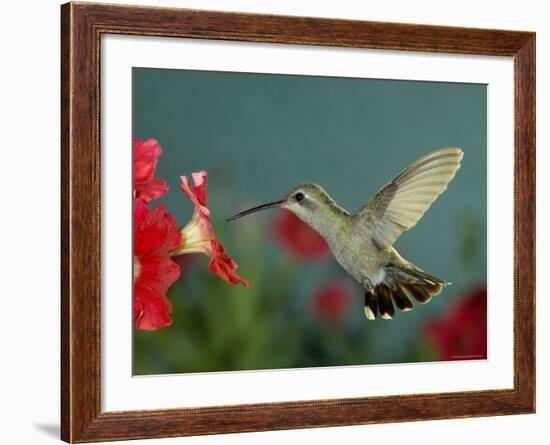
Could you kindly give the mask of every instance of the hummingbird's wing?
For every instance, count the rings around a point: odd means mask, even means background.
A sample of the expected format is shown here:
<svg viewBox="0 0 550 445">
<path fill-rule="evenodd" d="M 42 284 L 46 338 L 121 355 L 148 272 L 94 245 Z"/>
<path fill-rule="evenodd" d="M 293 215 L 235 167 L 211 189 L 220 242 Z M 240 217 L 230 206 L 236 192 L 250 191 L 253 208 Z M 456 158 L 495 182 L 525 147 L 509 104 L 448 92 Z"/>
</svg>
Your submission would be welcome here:
<svg viewBox="0 0 550 445">
<path fill-rule="evenodd" d="M 390 247 L 403 232 L 413 227 L 439 195 L 444 191 L 460 166 L 463 153 L 459 148 L 450 147 L 434 151 L 420 158 L 411 164 L 389 183 L 382 187 L 370 201 L 354 216 L 357 228 L 368 231 L 376 245 L 380 248 Z"/>
</svg>

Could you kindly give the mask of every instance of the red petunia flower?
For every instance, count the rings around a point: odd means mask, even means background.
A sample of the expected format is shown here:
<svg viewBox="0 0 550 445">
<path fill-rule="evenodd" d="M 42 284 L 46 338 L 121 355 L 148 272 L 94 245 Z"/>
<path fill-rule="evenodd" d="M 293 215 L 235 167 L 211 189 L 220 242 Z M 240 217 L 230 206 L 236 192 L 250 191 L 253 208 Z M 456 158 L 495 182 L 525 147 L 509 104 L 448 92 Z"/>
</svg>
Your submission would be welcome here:
<svg viewBox="0 0 550 445">
<path fill-rule="evenodd" d="M 350 284 L 344 281 L 334 281 L 317 290 L 313 296 L 312 302 L 315 313 L 322 319 L 329 322 L 339 322 L 343 320 L 350 310 L 352 302 L 352 290 Z"/>
<path fill-rule="evenodd" d="M 154 178 L 154 176 L 158 160 L 162 152 L 160 145 L 155 139 L 149 139 L 144 142 L 134 138 L 133 143 L 134 189 L 134 197 L 144 200 L 146 202 L 158 198 L 168 192 L 168 186 L 165 180 L 158 178 Z"/>
<path fill-rule="evenodd" d="M 226 254 L 223 247 L 215 235 L 212 228 L 210 220 L 210 210 L 206 207 L 207 201 L 207 192 L 206 185 L 207 171 L 203 171 L 191 174 L 195 185 L 192 186 L 190 178 L 186 176 L 181 176 L 181 189 L 195 206 L 195 209 L 191 220 L 181 231 L 181 242 L 179 246 L 171 255 L 179 255 L 189 253 L 202 253 L 211 257 L 209 270 L 217 275 L 230 284 L 242 284 L 246 287 L 251 287 L 250 283 L 240 277 L 237 273 L 238 264 Z"/>
<path fill-rule="evenodd" d="M 172 323 L 170 316 L 172 305 L 166 296 L 167 289 L 180 277 L 180 270 L 178 266 L 170 257 L 170 251 L 180 246 L 181 236 L 178 230 L 176 220 L 166 210 L 165 205 L 158 205 L 151 211 L 142 199 L 134 199 L 134 324 L 136 328 L 147 330 L 153 330 L 168 326 Z"/>
<path fill-rule="evenodd" d="M 472 358 L 483 359 L 487 358 L 487 298 L 486 287 L 475 289 L 467 298 L 458 301 L 444 316 L 441 320 L 434 321 L 426 326 L 425 333 L 430 342 L 437 348 L 440 360 L 456 360 Z"/>
<path fill-rule="evenodd" d="M 276 217 L 273 222 L 271 230 L 274 237 L 279 243 L 289 250 L 290 253 L 299 259 L 304 260 L 314 260 L 326 257 L 329 253 L 329 248 L 327 243 L 323 237 L 317 232 L 299 219 L 294 213 L 283 209 Z"/>
</svg>

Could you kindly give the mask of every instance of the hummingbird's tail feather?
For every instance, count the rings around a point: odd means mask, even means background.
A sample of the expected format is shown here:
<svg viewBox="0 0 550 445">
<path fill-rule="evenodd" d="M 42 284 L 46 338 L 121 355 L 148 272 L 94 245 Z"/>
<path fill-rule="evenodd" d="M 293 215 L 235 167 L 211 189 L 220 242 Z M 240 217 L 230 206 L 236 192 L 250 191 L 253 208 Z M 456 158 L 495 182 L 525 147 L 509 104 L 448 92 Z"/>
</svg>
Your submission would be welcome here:
<svg viewBox="0 0 550 445">
<path fill-rule="evenodd" d="M 366 290 L 365 294 L 364 309 L 366 317 L 370 320 L 376 319 L 378 312 L 383 319 L 392 319 L 395 314 L 394 303 L 402 311 L 411 311 L 414 307 L 413 300 L 423 304 L 428 303 L 433 297 L 441 292 L 444 287 L 450 284 L 446 281 L 412 266 L 408 267 L 399 265 L 401 266 L 388 266 L 386 269 L 386 279 L 381 283 Z"/>
</svg>

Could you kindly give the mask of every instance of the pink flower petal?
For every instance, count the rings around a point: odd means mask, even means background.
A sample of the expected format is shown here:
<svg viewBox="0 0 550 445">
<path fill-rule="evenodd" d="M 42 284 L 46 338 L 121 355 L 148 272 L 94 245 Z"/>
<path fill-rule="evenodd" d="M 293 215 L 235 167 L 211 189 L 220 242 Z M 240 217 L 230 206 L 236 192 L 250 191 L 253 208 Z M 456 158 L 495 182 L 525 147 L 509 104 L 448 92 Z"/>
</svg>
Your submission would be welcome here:
<svg viewBox="0 0 550 445">
<path fill-rule="evenodd" d="M 251 284 L 247 281 L 241 278 L 237 273 L 238 265 L 232 258 L 225 254 L 223 247 L 216 238 L 212 242 L 213 246 L 211 260 L 209 270 L 219 276 L 227 282 L 234 285 L 241 284 L 246 287 L 251 287 Z"/>
<path fill-rule="evenodd" d="M 201 252 L 211 257 L 209 270 L 230 284 L 241 284 L 248 288 L 252 285 L 249 282 L 241 278 L 236 272 L 238 267 L 237 263 L 225 253 L 224 248 L 215 235 L 210 220 L 210 210 L 206 207 L 207 199 L 207 185 L 206 181 L 207 175 L 207 171 L 201 171 L 192 174 L 194 186 L 188 176 L 181 176 L 181 189 L 189 199 L 195 206 L 195 210 L 192 219 L 181 231 L 182 236 L 180 247 L 172 254 L 179 255 L 188 253 Z"/>
<path fill-rule="evenodd" d="M 170 314 L 172 310 L 172 303 L 166 298 L 166 293 L 169 288 L 180 276 L 180 267 L 170 258 L 170 252 L 180 244 L 181 238 L 175 219 L 166 210 L 165 205 L 158 205 L 151 211 L 142 199 L 134 199 L 134 324 L 136 328 L 150 330 L 162 328 L 171 324 Z"/>
<path fill-rule="evenodd" d="M 142 141 L 138 139 L 133 140 L 134 153 L 133 158 L 134 180 L 134 196 L 147 202 L 163 195 L 168 191 L 168 184 L 162 179 L 154 177 L 155 172 L 159 157 L 162 153 L 162 149 L 157 141 L 153 139 Z"/>
</svg>

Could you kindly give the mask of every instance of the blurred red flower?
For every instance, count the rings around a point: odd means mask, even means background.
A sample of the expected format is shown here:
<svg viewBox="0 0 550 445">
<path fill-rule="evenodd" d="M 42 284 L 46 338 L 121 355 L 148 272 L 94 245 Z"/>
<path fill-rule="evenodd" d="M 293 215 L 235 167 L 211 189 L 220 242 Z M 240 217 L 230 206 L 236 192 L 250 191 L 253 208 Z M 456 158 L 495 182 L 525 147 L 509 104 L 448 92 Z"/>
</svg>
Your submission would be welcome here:
<svg viewBox="0 0 550 445">
<path fill-rule="evenodd" d="M 294 256 L 302 260 L 316 260 L 327 256 L 329 252 L 328 244 L 320 234 L 303 222 L 293 213 L 287 210 L 282 209 L 275 218 L 272 225 L 272 233 L 276 240 L 290 252 Z"/>
<path fill-rule="evenodd" d="M 162 152 L 160 145 L 155 139 L 150 139 L 143 141 L 136 138 L 133 141 L 133 156 L 134 178 L 134 197 L 141 199 L 147 202 L 163 195 L 169 190 L 165 180 L 158 178 L 154 178 L 154 176 L 158 160 Z"/>
<path fill-rule="evenodd" d="M 485 286 L 474 290 L 467 296 L 454 304 L 441 320 L 433 321 L 426 326 L 425 333 L 430 342 L 435 346 L 439 354 L 439 358 L 443 360 L 456 360 L 472 358 L 482 359 L 487 358 L 487 295 Z"/>
<path fill-rule="evenodd" d="M 207 206 L 207 190 L 206 185 L 207 171 L 192 173 L 193 181 L 195 185 L 193 186 L 189 177 L 185 176 L 181 176 L 181 189 L 195 206 L 195 209 L 191 220 L 181 231 L 181 241 L 179 246 L 171 255 L 180 255 L 188 253 L 202 253 L 211 257 L 209 270 L 217 275 L 230 284 L 242 284 L 246 287 L 251 287 L 250 283 L 240 277 L 237 273 L 238 264 L 226 254 L 222 245 L 216 237 L 214 233 L 210 220 L 210 212 Z"/>
<path fill-rule="evenodd" d="M 327 284 L 323 287 L 319 289 L 314 293 L 312 302 L 315 313 L 323 320 L 329 322 L 339 322 L 343 320 L 350 310 L 352 301 L 352 288 L 346 281 L 334 281 Z"/>
<path fill-rule="evenodd" d="M 165 205 L 157 205 L 152 211 L 142 199 L 134 199 L 134 324 L 136 328 L 147 330 L 153 330 L 168 326 L 172 323 L 170 316 L 172 305 L 166 296 L 167 289 L 180 277 L 180 270 L 178 266 L 170 257 L 170 251 L 179 246 L 181 238 L 176 221 L 166 210 Z"/>
</svg>

